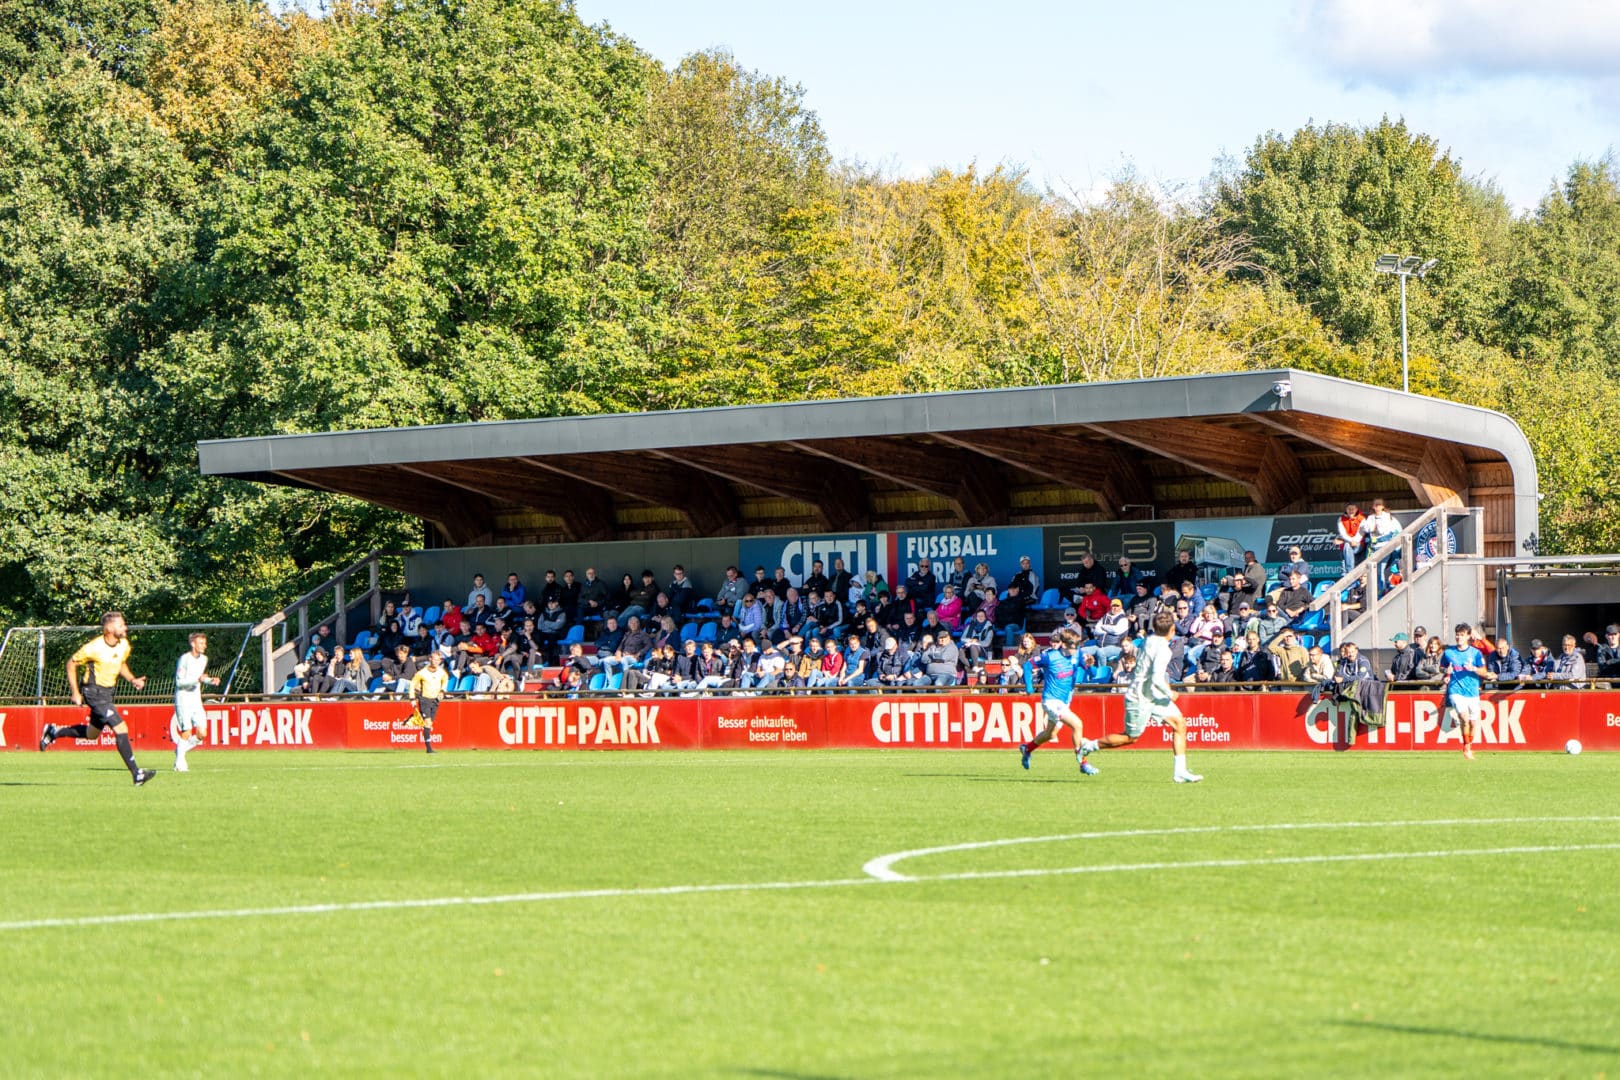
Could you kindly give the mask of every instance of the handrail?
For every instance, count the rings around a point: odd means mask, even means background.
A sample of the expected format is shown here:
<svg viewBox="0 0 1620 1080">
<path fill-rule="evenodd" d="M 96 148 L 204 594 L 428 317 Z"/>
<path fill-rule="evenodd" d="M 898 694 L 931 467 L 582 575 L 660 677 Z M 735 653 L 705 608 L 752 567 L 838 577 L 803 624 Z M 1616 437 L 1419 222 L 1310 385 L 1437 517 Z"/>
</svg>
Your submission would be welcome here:
<svg viewBox="0 0 1620 1080">
<path fill-rule="evenodd" d="M 340 639 L 346 639 L 349 604 L 370 602 L 373 620 L 380 610 L 380 565 L 383 558 L 404 557 L 405 552 L 389 548 L 376 548 L 336 573 L 324 583 L 310 590 L 280 610 L 255 624 L 251 633 L 261 639 L 263 693 L 270 696 L 279 687 L 284 676 L 278 667 L 288 656 L 297 652 L 312 631 L 331 623 Z M 335 594 L 333 614 L 310 624 L 309 606 L 329 594 Z M 365 569 L 369 575 L 368 588 L 357 597 L 347 598 L 345 588 L 349 578 Z M 296 633 L 283 632 L 281 645 L 275 644 L 271 632 L 278 627 L 289 627 L 296 615 Z"/>
</svg>

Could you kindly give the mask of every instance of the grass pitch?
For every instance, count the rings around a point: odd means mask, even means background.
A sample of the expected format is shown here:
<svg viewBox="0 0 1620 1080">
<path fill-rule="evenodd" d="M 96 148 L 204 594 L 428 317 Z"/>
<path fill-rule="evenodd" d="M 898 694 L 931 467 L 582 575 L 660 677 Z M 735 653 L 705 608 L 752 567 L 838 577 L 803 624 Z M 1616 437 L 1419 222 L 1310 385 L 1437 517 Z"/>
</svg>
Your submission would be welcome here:
<svg viewBox="0 0 1620 1080">
<path fill-rule="evenodd" d="M 1102 754 L 1103 776 L 1081 781 L 1068 752 L 1047 748 L 1025 774 L 1012 753 L 909 752 L 562 754 L 193 753 L 193 770 L 134 791 L 112 753 L 0 756 L 7 839 L 0 849 L 0 1073 L 36 1074 L 874 1077 L 1111 1075 L 1620 1076 L 1620 755 L 1486 754 L 1470 765 L 1454 754 L 1201 754 L 1204 785 L 1172 786 L 1167 752 Z M 877 883 L 861 867 L 882 854 L 992 840 L 1125 830 L 1147 832 L 946 851 L 897 861 L 891 872 L 925 880 Z M 264 909 L 589 891 L 487 904 L 263 913 Z M 42 927 L 37 919 L 224 911 L 212 918 Z M 795 886 L 717 891 L 625 892 L 713 884 Z M 1493 821 L 1345 829 L 1344 822 Z M 1327 828 L 1231 829 L 1263 824 L 1331 825 Z"/>
</svg>

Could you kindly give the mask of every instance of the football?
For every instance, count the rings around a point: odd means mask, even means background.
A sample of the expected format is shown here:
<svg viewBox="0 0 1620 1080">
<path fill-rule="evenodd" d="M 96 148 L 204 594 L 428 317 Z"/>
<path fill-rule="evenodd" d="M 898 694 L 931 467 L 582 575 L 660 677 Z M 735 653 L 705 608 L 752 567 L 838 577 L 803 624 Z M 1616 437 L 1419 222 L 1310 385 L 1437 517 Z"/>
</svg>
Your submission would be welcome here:
<svg viewBox="0 0 1620 1080">
<path fill-rule="evenodd" d="M 1576 755 L 1580 754 L 1582 750 L 1582 746 L 1579 740 L 1571 739 L 1566 742 L 1565 750 L 1569 755 Z"/>
</svg>

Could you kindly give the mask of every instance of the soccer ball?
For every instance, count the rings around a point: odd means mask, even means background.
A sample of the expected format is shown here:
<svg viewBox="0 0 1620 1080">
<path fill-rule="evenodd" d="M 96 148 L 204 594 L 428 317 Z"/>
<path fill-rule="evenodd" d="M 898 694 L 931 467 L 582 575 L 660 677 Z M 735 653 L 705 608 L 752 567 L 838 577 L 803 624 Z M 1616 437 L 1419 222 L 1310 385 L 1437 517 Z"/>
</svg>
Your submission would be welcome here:
<svg viewBox="0 0 1620 1080">
<path fill-rule="evenodd" d="M 1582 746 L 1579 740 L 1571 739 L 1566 742 L 1565 750 L 1569 755 L 1579 755 L 1582 751 Z"/>
</svg>

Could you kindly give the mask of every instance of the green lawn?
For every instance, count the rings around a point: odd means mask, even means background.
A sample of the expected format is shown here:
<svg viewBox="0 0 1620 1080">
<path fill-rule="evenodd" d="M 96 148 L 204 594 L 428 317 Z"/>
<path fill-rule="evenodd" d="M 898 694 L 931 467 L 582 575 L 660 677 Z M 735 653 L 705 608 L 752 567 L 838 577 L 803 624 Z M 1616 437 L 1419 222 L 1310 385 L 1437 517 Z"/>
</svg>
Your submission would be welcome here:
<svg viewBox="0 0 1620 1080">
<path fill-rule="evenodd" d="M 1012 753 L 868 752 L 574 754 L 194 752 L 189 775 L 162 772 L 146 790 L 133 790 L 112 752 L 0 755 L 6 839 L 0 850 L 0 1074 L 276 1074 L 810 1077 L 1147 1075 L 1620 1077 L 1620 820 L 1532 820 L 1620 815 L 1620 755 L 1485 754 L 1469 765 L 1454 754 L 1195 754 L 1204 785 L 1172 786 L 1168 752 L 1101 755 L 1102 776 L 1081 781 L 1067 752 L 1048 748 L 1025 774 Z M 21 925 L 38 919 L 693 885 L 852 882 L 782 889 L 525 899 L 502 903 L 49 927 Z M 1168 827 L 1511 818 L 1492 824 L 1219 831 L 1089 838 L 938 853 L 897 863 L 911 877 L 1101 867 L 1098 872 L 864 884 L 863 863 L 885 853 L 994 839 Z M 1406 860 L 1262 861 L 1386 852 L 1436 853 Z M 1139 864 L 1212 860 L 1245 865 L 1121 870 Z M 1446 852 L 1585 845 L 1585 850 L 1453 855 Z"/>
</svg>

